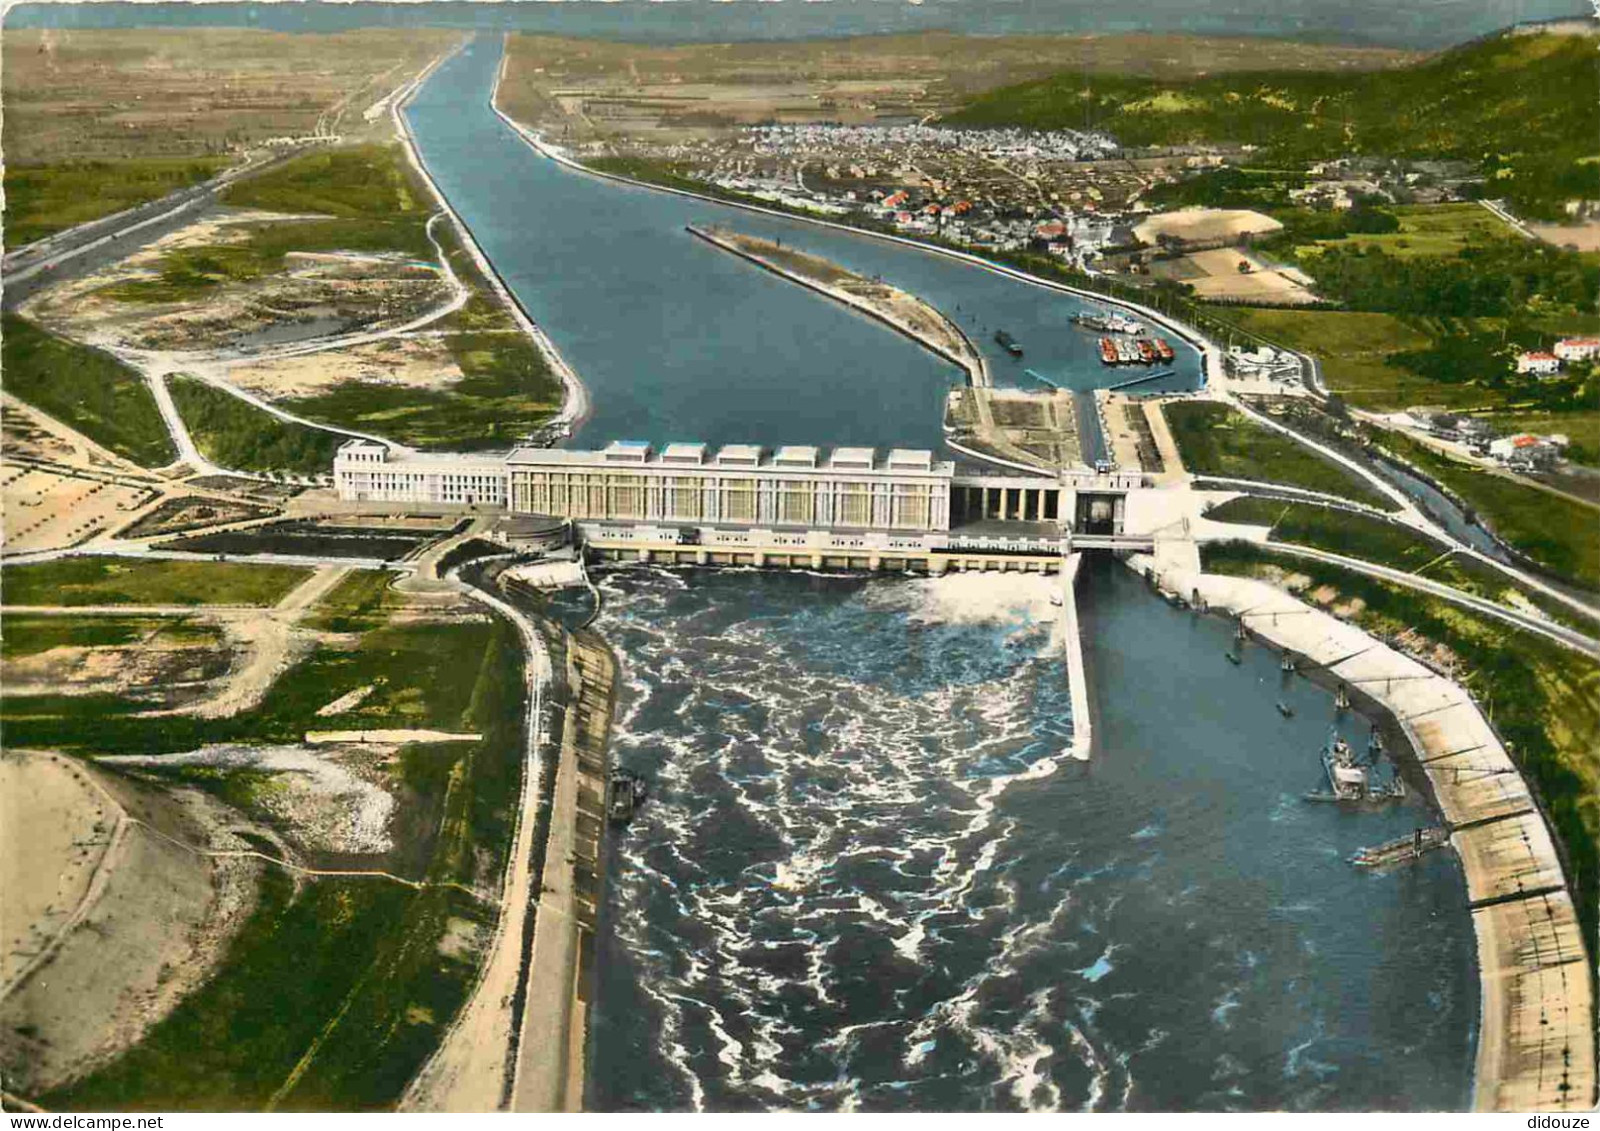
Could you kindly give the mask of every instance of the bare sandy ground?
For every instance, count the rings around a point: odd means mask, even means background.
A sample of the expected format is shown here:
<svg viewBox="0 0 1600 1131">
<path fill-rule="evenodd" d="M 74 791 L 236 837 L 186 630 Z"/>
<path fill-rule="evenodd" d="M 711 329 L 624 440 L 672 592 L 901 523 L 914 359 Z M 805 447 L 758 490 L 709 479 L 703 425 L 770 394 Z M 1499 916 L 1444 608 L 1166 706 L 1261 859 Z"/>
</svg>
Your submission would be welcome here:
<svg viewBox="0 0 1600 1131">
<path fill-rule="evenodd" d="M 112 756 L 99 761 L 114 766 L 178 765 L 254 770 L 272 776 L 272 787 L 257 791 L 255 801 L 291 830 L 294 839 L 308 849 L 354 854 L 381 854 L 394 849 L 388 830 L 397 801 L 385 787 L 371 750 L 315 749 L 308 745 L 272 746 L 213 745 L 183 754 L 152 756 Z"/>
<path fill-rule="evenodd" d="M 226 670 L 228 649 L 224 644 L 170 637 L 152 618 L 152 626 L 140 639 L 127 645 L 86 647 L 66 644 L 28 655 L 6 658 L 0 665 L 0 675 L 7 695 L 87 695 L 106 694 L 144 699 L 154 697 L 176 710 L 184 702 L 203 694 L 219 669 Z M 129 607 L 128 616 L 142 618 L 144 610 Z"/>
<path fill-rule="evenodd" d="M 242 336 L 304 323 L 307 338 L 355 328 L 371 331 L 404 324 L 426 309 L 448 301 L 452 289 L 436 266 L 393 255 L 376 256 L 347 253 L 289 253 L 282 270 L 249 280 L 223 283 L 200 295 L 172 302 L 123 301 L 111 296 L 111 287 L 158 278 L 161 257 L 171 251 L 198 246 L 238 243 L 247 238 L 246 223 L 296 223 L 295 219 L 266 212 L 206 219 L 176 231 L 137 254 L 94 273 L 42 291 L 23 304 L 21 313 L 70 338 L 107 349 L 173 350 L 183 353 L 235 347 Z"/>
<path fill-rule="evenodd" d="M 0 996 L 0 1058 L 9 1090 L 28 1096 L 72 1078 L 131 1044 L 203 980 L 253 898 L 256 865 L 242 860 L 207 860 L 165 838 L 230 848 L 243 846 L 223 828 L 226 819 L 215 802 L 191 790 L 169 797 L 52 753 L 10 751 L 0 761 L 0 858 L 4 863 L 8 979 Z"/>
<path fill-rule="evenodd" d="M 1584 252 L 1600 251 L 1600 223 L 1589 223 L 1578 225 L 1527 224 L 1527 227 L 1541 239 L 1551 244 L 1564 247 L 1570 245 Z"/>
<path fill-rule="evenodd" d="M 229 365 L 225 375 L 228 382 L 269 399 L 311 396 L 351 382 L 359 382 L 445 390 L 462 379 L 463 374 L 446 345 L 436 336 L 410 335 L 340 350 Z"/>
<path fill-rule="evenodd" d="M 1184 257 L 1184 261 L 1203 274 L 1185 279 L 1201 297 L 1263 301 L 1282 304 L 1308 304 L 1316 301 L 1317 296 L 1304 285 L 1305 276 L 1295 269 L 1276 269 L 1249 252 L 1234 248 L 1219 248 L 1194 253 Z M 1241 273 L 1237 267 L 1242 260 L 1251 266 L 1250 273 Z"/>
<path fill-rule="evenodd" d="M 122 526 L 160 497 L 156 490 L 55 472 L 46 469 L 0 462 L 0 504 L 4 518 L 0 544 L 11 553 L 67 548 Z"/>
<path fill-rule="evenodd" d="M 1218 239 L 1231 239 L 1242 234 L 1281 231 L 1282 223 L 1264 214 L 1248 210 L 1188 208 L 1152 216 L 1135 227 L 1135 235 L 1146 244 L 1155 245 L 1161 235 L 1168 235 L 1180 240 L 1197 242 Z"/>
</svg>

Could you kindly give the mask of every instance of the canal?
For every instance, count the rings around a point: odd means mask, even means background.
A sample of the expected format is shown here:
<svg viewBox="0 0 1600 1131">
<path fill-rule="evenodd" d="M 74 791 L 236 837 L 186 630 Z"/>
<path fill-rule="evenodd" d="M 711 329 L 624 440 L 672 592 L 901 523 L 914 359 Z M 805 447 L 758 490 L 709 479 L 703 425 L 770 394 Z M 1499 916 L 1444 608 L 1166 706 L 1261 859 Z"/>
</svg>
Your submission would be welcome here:
<svg viewBox="0 0 1600 1131">
<path fill-rule="evenodd" d="M 1071 326 L 1069 316 L 1083 307 L 1075 299 L 906 246 L 608 181 L 571 171 L 529 149 L 487 106 L 502 51 L 498 40 L 480 38 L 438 70 L 407 109 L 408 117 L 431 172 L 525 308 L 546 330 L 591 391 L 595 411 L 577 441 L 589 447 L 617 438 L 938 447 L 944 391 L 963 378 L 959 372 L 888 329 L 693 238 L 684 225 L 720 223 L 808 250 L 866 276 L 878 276 L 928 301 L 959 322 L 989 358 L 997 383 L 1032 386 L 1024 366 L 1069 387 L 1088 388 L 1128 376 L 1099 364 L 1095 335 Z M 1194 388 L 1200 372 L 1198 354 L 1174 340 L 1181 353 L 1167 388 Z M 1013 359 L 992 340 L 1002 328 L 1025 344 L 1025 359 Z"/>
</svg>

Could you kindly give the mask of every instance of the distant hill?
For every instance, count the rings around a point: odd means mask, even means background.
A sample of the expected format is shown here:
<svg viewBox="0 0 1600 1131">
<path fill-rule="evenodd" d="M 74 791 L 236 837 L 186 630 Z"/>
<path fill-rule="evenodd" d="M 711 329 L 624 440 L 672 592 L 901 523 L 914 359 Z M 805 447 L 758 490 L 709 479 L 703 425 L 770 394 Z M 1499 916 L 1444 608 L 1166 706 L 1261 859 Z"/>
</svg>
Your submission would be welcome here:
<svg viewBox="0 0 1600 1131">
<path fill-rule="evenodd" d="M 1573 34 L 1571 21 L 1555 28 L 1519 28 L 1454 48 L 1407 67 L 1364 73 L 1260 71 L 1169 81 L 1068 73 L 991 91 L 944 120 L 950 124 L 1104 129 L 1131 146 L 1201 143 L 1254 144 L 1279 161 L 1309 161 L 1353 153 L 1416 158 L 1457 158 L 1479 162 L 1495 183 L 1493 195 L 1506 196 L 1533 216 L 1551 216 L 1565 198 L 1600 198 L 1600 42 L 1594 34 Z"/>
</svg>

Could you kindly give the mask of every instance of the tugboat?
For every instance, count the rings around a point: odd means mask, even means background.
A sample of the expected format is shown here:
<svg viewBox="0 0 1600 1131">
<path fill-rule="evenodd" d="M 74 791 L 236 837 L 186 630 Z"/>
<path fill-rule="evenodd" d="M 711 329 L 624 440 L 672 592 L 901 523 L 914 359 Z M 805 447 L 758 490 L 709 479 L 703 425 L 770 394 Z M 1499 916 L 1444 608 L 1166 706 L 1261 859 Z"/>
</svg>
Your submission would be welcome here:
<svg viewBox="0 0 1600 1131">
<path fill-rule="evenodd" d="M 1379 780 L 1371 767 L 1361 765 L 1355 752 L 1343 738 L 1333 732 L 1320 757 L 1328 780 L 1328 790 L 1305 794 L 1306 801 L 1355 803 L 1362 802 L 1384 802 L 1403 799 L 1406 793 L 1403 780 L 1396 775 L 1387 784 Z"/>
<path fill-rule="evenodd" d="M 639 775 L 629 770 L 620 768 L 613 771 L 610 777 L 606 810 L 609 821 L 614 825 L 626 825 L 632 818 L 639 805 L 643 803 L 647 795 L 647 784 Z"/>
<path fill-rule="evenodd" d="M 1172 346 L 1164 339 L 1159 337 L 1153 339 L 1152 344 L 1162 362 L 1169 363 L 1175 359 L 1175 352 Z"/>
<path fill-rule="evenodd" d="M 994 340 L 1013 357 L 1021 358 L 1024 352 L 1022 346 L 1007 332 L 1003 330 L 997 330 L 994 336 Z"/>
<path fill-rule="evenodd" d="M 1119 358 L 1115 343 L 1110 338 L 1102 337 L 1099 341 L 1099 346 L 1102 362 L 1106 365 L 1117 365 Z"/>
</svg>

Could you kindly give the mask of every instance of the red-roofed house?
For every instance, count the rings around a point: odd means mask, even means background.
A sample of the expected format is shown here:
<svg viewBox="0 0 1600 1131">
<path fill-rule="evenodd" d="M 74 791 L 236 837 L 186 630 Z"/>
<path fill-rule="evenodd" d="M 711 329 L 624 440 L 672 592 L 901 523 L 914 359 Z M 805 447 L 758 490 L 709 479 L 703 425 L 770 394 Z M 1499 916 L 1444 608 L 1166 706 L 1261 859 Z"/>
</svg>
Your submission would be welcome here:
<svg viewBox="0 0 1600 1131">
<path fill-rule="evenodd" d="M 1590 360 L 1600 355 L 1600 338 L 1569 338 L 1557 342 L 1553 350 L 1554 356 L 1563 361 Z"/>
<path fill-rule="evenodd" d="M 1556 374 L 1560 371 L 1561 361 L 1555 354 L 1541 351 L 1530 351 L 1519 355 L 1516 362 L 1516 372 L 1520 374 L 1532 374 L 1543 377 Z"/>
</svg>

